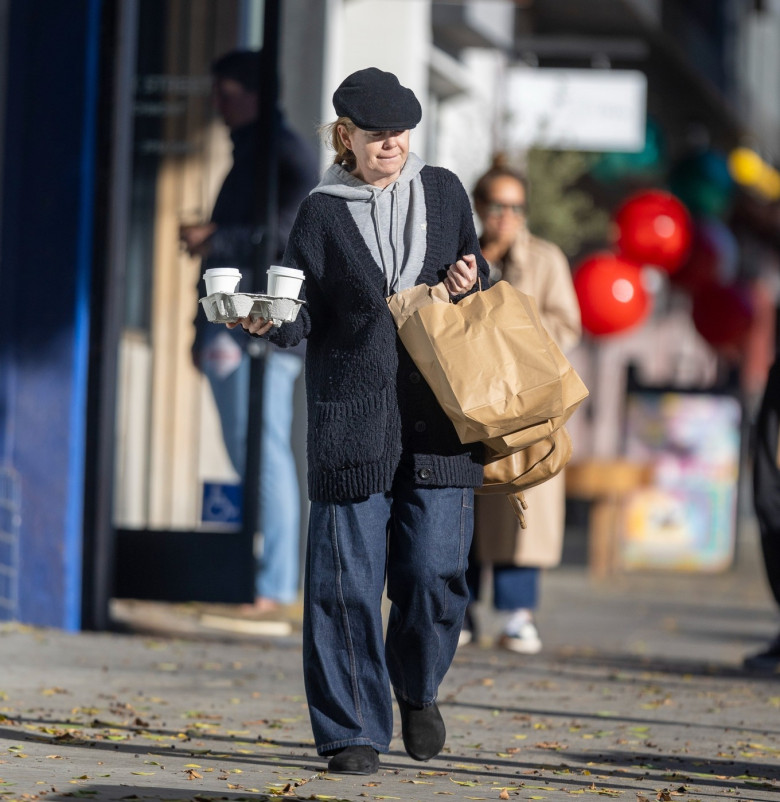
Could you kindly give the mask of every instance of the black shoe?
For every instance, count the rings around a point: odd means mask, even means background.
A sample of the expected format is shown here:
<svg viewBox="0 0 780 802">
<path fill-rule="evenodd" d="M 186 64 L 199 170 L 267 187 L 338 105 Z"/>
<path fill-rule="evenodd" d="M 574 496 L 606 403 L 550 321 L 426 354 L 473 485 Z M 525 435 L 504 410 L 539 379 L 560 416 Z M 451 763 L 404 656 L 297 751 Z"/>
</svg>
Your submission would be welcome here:
<svg viewBox="0 0 780 802">
<path fill-rule="evenodd" d="M 328 772 L 357 775 L 368 775 L 376 773 L 379 768 L 379 760 L 378 753 L 372 747 L 363 745 L 352 745 L 344 748 L 333 754 L 328 763 Z"/>
<path fill-rule="evenodd" d="M 746 657 L 743 661 L 744 668 L 751 670 L 766 672 L 780 672 L 780 634 L 778 634 L 774 640 L 762 651 L 754 655 Z"/>
<path fill-rule="evenodd" d="M 427 761 L 440 753 L 445 743 L 446 737 L 446 731 L 444 723 L 438 708 L 435 702 L 429 706 L 417 708 L 400 698 L 396 696 L 400 711 L 402 722 L 402 735 L 405 748 L 410 757 L 419 761 Z"/>
</svg>

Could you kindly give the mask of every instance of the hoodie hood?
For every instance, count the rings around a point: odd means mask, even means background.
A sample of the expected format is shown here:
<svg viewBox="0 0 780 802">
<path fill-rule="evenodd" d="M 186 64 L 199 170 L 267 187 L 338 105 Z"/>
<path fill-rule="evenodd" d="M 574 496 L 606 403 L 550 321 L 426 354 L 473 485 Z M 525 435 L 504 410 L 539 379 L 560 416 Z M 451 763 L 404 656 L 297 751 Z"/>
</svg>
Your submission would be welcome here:
<svg viewBox="0 0 780 802">
<path fill-rule="evenodd" d="M 424 262 L 426 241 L 425 202 L 420 171 L 426 164 L 415 154 L 410 152 L 397 180 L 384 188 L 375 187 L 355 177 L 341 165 L 331 165 L 311 194 L 322 193 L 345 200 L 352 216 L 378 267 L 384 272 L 386 279 L 386 293 L 390 294 L 414 285 Z"/>
</svg>

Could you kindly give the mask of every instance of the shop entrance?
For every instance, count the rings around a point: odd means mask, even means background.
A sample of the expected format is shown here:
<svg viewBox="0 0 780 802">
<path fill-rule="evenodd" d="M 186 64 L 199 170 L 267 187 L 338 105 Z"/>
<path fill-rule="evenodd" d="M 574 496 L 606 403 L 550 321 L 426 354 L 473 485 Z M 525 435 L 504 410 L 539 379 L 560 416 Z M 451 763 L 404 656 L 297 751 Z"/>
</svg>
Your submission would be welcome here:
<svg viewBox="0 0 780 802">
<path fill-rule="evenodd" d="M 133 132 L 127 143 L 125 181 L 119 180 L 114 238 L 125 245 L 114 249 L 112 272 L 122 288 L 117 348 L 117 368 L 111 517 L 115 535 L 113 595 L 120 598 L 249 602 L 254 596 L 253 534 L 242 527 L 241 496 L 238 475 L 224 448 L 220 422 L 208 382 L 194 365 L 191 355 L 201 262 L 179 249 L 179 224 L 207 220 L 221 182 L 230 167 L 232 146 L 226 128 L 212 111 L 209 66 L 213 59 L 237 47 L 259 47 L 250 34 L 262 30 L 263 3 L 238 0 L 140 0 L 128 4 L 122 29 L 134 31 L 132 54 L 126 54 L 124 72 L 118 83 L 119 103 L 126 105 Z"/>
</svg>

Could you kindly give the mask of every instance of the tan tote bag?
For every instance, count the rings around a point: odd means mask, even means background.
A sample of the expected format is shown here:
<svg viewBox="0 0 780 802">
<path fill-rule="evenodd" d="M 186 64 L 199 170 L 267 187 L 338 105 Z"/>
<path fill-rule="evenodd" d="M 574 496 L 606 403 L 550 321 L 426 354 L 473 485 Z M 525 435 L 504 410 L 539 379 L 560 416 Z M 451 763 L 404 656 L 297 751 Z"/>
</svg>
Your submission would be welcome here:
<svg viewBox="0 0 780 802">
<path fill-rule="evenodd" d="M 561 426 L 552 434 L 531 445 L 504 456 L 495 455 L 488 448 L 485 460 L 483 484 L 481 488 L 477 488 L 475 492 L 482 495 L 501 494 L 511 494 L 528 489 L 542 483 L 556 475 L 566 466 L 572 456 L 572 441 L 565 427 Z"/>
<path fill-rule="evenodd" d="M 550 435 L 528 446 L 518 449 L 507 455 L 497 455 L 487 446 L 484 467 L 483 485 L 474 492 L 481 495 L 502 494 L 506 496 L 522 528 L 526 528 L 524 512 L 527 507 L 523 491 L 541 484 L 561 472 L 572 456 L 572 441 L 564 425 L 560 426 Z"/>
<path fill-rule="evenodd" d="M 388 298 L 388 305 L 396 323 L 400 339 L 451 421 L 462 443 L 483 442 L 497 455 L 512 453 L 550 436 L 563 424 L 588 394 L 587 388 L 542 325 L 535 300 L 503 280 L 486 289 L 473 293 L 457 303 L 451 303 L 445 285 L 419 285 Z"/>
</svg>

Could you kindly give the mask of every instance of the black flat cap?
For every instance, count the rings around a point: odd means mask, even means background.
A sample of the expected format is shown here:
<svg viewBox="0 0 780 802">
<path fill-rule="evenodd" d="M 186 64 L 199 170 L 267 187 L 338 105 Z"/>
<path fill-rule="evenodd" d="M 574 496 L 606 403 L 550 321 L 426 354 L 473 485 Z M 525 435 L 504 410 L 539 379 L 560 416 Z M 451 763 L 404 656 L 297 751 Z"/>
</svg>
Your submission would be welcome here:
<svg viewBox="0 0 780 802">
<path fill-rule="evenodd" d="M 361 129 L 371 131 L 409 130 L 416 127 L 422 116 L 421 106 L 412 90 L 402 86 L 394 74 L 371 67 L 352 73 L 342 82 L 333 95 L 333 104 L 337 115 L 348 117 Z"/>
</svg>

